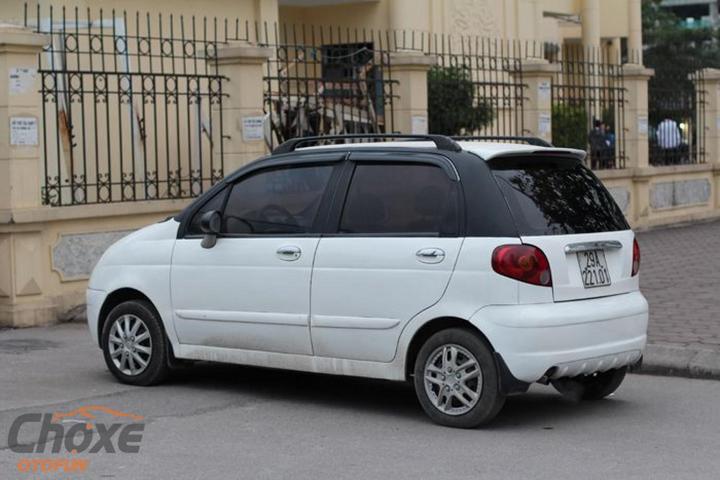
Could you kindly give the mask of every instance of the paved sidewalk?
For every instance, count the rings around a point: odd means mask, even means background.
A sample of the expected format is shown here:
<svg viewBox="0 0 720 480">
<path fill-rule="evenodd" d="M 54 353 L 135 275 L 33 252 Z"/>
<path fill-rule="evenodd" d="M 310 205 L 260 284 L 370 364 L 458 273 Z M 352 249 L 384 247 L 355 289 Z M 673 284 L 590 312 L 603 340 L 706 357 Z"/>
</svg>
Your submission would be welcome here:
<svg viewBox="0 0 720 480">
<path fill-rule="evenodd" d="M 641 289 L 647 298 L 650 305 L 649 345 L 645 358 L 644 370 L 648 372 L 689 376 L 720 378 L 720 221 L 654 230 L 637 234 L 641 249 Z"/>
</svg>

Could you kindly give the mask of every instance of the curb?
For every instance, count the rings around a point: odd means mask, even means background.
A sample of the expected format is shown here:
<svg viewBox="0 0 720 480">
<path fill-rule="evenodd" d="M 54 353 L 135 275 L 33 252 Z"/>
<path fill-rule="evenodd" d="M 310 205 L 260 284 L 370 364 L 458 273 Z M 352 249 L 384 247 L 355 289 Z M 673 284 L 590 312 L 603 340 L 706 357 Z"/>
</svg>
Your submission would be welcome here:
<svg viewBox="0 0 720 480">
<path fill-rule="evenodd" d="M 720 351 L 708 349 L 697 349 L 661 344 L 648 344 L 645 351 L 641 368 L 636 373 L 644 374 L 672 376 L 707 379 L 720 379 Z"/>
</svg>

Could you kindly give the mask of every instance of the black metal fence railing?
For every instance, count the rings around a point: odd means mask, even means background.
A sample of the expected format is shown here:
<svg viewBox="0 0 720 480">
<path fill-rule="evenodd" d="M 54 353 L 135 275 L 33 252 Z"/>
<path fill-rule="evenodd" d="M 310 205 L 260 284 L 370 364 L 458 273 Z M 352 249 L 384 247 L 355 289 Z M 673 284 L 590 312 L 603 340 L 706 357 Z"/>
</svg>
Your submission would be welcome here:
<svg viewBox="0 0 720 480">
<path fill-rule="evenodd" d="M 590 167 L 599 169 L 626 167 L 624 110 L 626 98 L 621 57 L 606 46 L 596 49 L 573 45 L 541 44 L 468 36 L 278 25 L 178 16 L 41 7 L 25 10 L 25 25 L 48 35 L 52 41 L 39 56 L 39 73 L 42 79 L 43 203 L 53 206 L 190 197 L 197 196 L 223 177 L 223 76 L 217 71 L 217 50 L 231 41 L 243 40 L 274 49 L 263 78 L 263 136 L 269 149 L 293 137 L 361 133 L 396 133 L 395 104 L 398 98 L 398 79 L 393 77 L 393 54 L 410 50 L 438 57 L 428 74 L 428 124 L 420 116 L 412 131 L 454 135 L 525 136 L 524 111 L 527 93 L 522 64 L 525 58 L 543 58 L 559 66 L 552 82 L 537 93 L 550 96 L 552 108 L 549 118 L 538 118 L 537 132 L 551 135 L 554 145 L 588 150 Z M 653 165 L 704 162 L 704 94 L 702 74 L 684 70 L 675 77 L 662 71 L 650 83 L 650 110 L 648 130 Z"/>
<path fill-rule="evenodd" d="M 524 85 L 522 75 L 520 42 L 467 36 L 437 35 L 413 32 L 326 28 L 315 26 L 265 26 L 259 28 L 250 26 L 250 37 L 256 35 L 258 43 L 272 47 L 276 54 L 268 63 L 265 79 L 265 109 L 269 125 L 268 147 L 298 136 L 348 133 L 390 133 L 399 131 L 393 120 L 398 81 L 393 76 L 391 56 L 395 51 L 416 51 L 436 56 L 439 63 L 428 72 L 428 125 L 417 125 L 418 131 L 456 135 L 485 135 L 508 136 L 525 134 L 523 123 Z"/>
<path fill-rule="evenodd" d="M 603 49 L 566 44 L 561 46 L 555 44 L 545 43 L 543 56 L 552 63 L 560 66 L 552 83 L 551 93 L 552 105 L 552 138 L 555 145 L 580 149 L 588 152 L 588 164 L 594 169 L 624 168 L 626 163 L 624 112 L 626 94 L 623 79 L 622 62 L 619 54 L 613 55 Z"/>
<path fill-rule="evenodd" d="M 705 163 L 705 129 L 705 90 L 703 70 L 700 64 L 664 65 L 655 67 L 655 75 L 650 79 L 648 87 L 649 107 L 649 164 L 656 166 Z"/>
<path fill-rule="evenodd" d="M 50 36 L 51 42 L 39 56 L 39 73 L 41 77 L 43 161 L 45 176 L 42 192 L 44 204 L 56 206 L 125 201 L 195 197 L 223 177 L 222 77 L 216 73 L 215 56 L 219 43 L 223 41 L 229 27 L 214 20 L 157 15 L 152 16 L 113 11 L 45 8 L 29 9 L 26 4 L 25 25 Z"/>
<path fill-rule="evenodd" d="M 428 127 L 430 133 L 454 135 L 507 136 L 521 136 L 526 133 L 523 123 L 524 85 L 522 70 L 522 43 L 518 41 L 486 38 L 477 36 L 466 36 L 402 32 L 395 32 L 393 36 L 393 47 L 403 50 L 413 50 L 436 56 L 439 63 L 428 72 Z"/>
<path fill-rule="evenodd" d="M 396 80 L 392 79 L 388 35 L 376 31 L 339 29 L 314 26 L 265 25 L 250 29 L 255 32 L 257 43 L 273 48 L 274 54 L 267 63 L 264 79 L 265 139 L 269 149 L 294 137 L 362 133 L 392 133 L 396 131 L 393 117 Z"/>
</svg>

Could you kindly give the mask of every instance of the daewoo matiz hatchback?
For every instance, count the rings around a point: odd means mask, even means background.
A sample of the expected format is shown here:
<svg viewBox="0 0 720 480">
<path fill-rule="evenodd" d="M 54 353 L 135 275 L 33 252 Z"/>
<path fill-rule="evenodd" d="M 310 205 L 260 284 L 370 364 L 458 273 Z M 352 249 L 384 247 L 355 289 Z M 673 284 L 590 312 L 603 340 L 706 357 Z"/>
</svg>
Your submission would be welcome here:
<svg viewBox="0 0 720 480">
<path fill-rule="evenodd" d="M 130 234 L 108 249 L 93 272 L 87 293 L 89 327 L 103 352 L 108 368 L 120 381 L 136 385 L 158 384 L 180 358 L 413 382 L 422 409 L 436 422 L 454 427 L 473 427 L 489 421 L 499 412 L 507 395 L 526 391 L 531 382 L 552 383 L 561 393 L 593 401 L 616 391 L 628 369 L 640 361 L 646 341 L 648 306 L 638 287 L 640 252 L 634 235 L 612 197 L 584 163 L 585 152 L 542 145 L 538 139 L 524 139 L 531 144 L 458 141 L 440 135 L 359 143 L 356 137 L 342 137 L 355 143 L 296 148 L 311 138 L 286 142 L 269 155 L 227 176 L 178 215 Z"/>
</svg>

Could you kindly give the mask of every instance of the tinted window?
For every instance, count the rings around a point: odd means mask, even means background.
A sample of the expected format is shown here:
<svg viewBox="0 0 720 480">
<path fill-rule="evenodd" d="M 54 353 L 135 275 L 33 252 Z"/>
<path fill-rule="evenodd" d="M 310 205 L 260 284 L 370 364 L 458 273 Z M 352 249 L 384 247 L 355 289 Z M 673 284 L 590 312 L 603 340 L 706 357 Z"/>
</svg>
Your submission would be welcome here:
<svg viewBox="0 0 720 480">
<path fill-rule="evenodd" d="M 310 231 L 320 206 L 321 200 L 331 174 L 332 166 L 313 166 L 309 167 L 283 168 L 261 172 L 240 181 L 231 190 L 223 216 L 223 233 L 258 234 L 306 233 Z"/>
<path fill-rule="evenodd" d="M 428 165 L 398 164 L 361 164 L 356 167 L 349 189 L 340 225 L 340 231 L 346 233 L 406 233 L 425 234 L 455 233 L 457 229 L 457 196 L 454 184 L 440 168 Z"/>
<path fill-rule="evenodd" d="M 491 163 L 491 167 L 515 219 L 520 235 L 549 235 L 599 232 L 624 230 L 629 228 L 622 213 L 609 193 L 591 171 L 576 161 L 562 158 L 522 158 L 516 159 L 500 158 Z"/>
<path fill-rule="evenodd" d="M 194 215 L 187 229 L 187 234 L 193 235 L 202 234 L 202 231 L 200 227 L 200 220 L 203 214 L 209 211 L 215 210 L 219 211 L 222 210 L 223 204 L 227 191 L 227 189 L 223 189 L 215 195 L 201 207 Z"/>
</svg>

